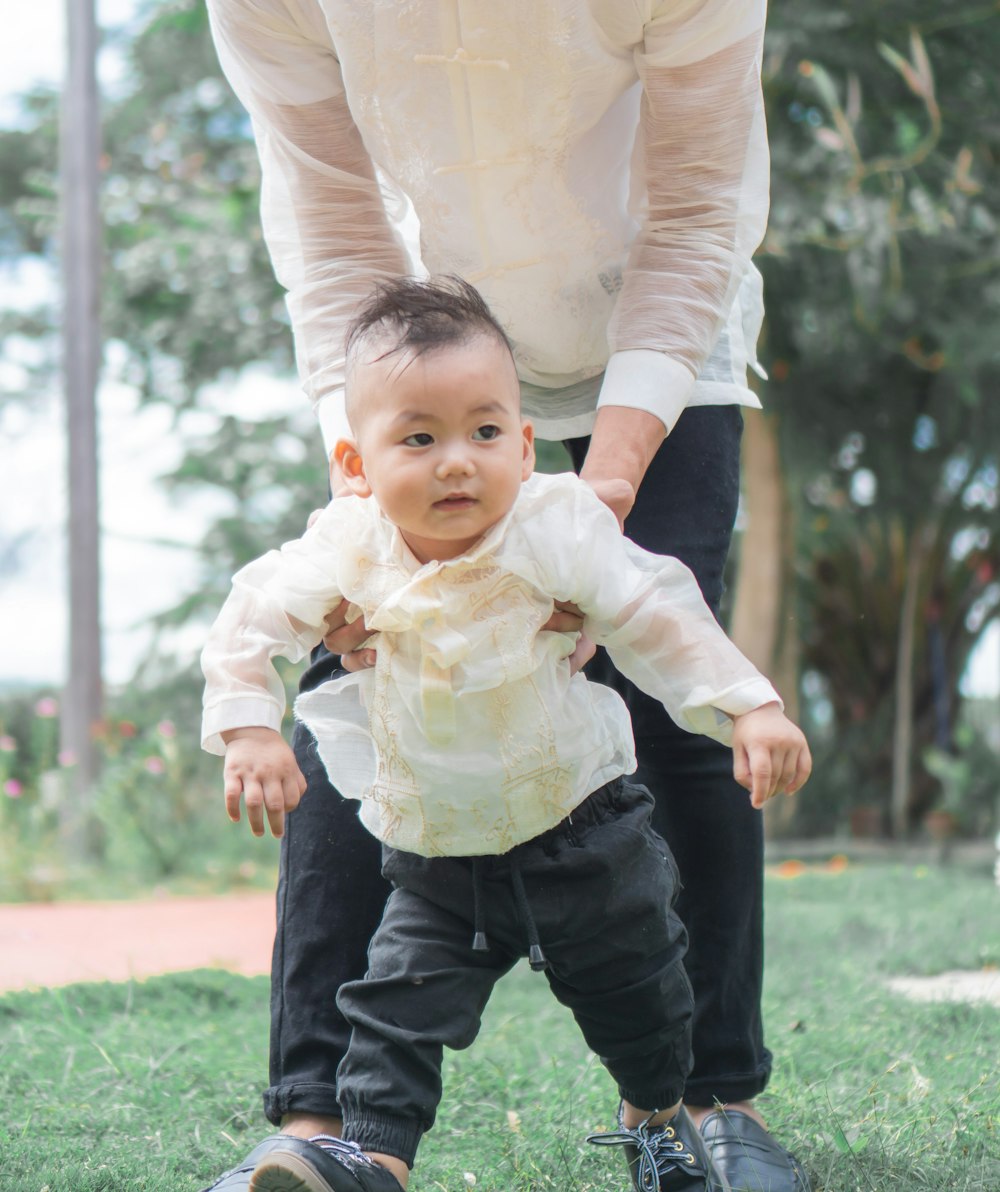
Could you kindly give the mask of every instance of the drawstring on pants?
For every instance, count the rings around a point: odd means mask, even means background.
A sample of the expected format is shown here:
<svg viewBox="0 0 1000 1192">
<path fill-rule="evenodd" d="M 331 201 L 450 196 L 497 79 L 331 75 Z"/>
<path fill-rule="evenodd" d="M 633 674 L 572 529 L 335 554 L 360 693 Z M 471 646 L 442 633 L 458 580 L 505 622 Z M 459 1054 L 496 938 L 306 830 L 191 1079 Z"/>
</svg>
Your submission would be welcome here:
<svg viewBox="0 0 1000 1192">
<path fill-rule="evenodd" d="M 537 926 L 528 901 L 520 868 L 519 856 L 516 851 L 510 857 L 511 880 L 517 909 L 527 931 L 529 946 L 529 965 L 533 971 L 542 971 L 549 966 L 541 946 Z M 485 931 L 485 916 L 482 865 L 479 857 L 473 857 L 472 862 L 473 917 L 474 933 L 472 951 L 482 952 L 488 951 L 488 943 Z"/>
<path fill-rule="evenodd" d="M 548 964 L 541 947 L 537 927 L 527 897 L 520 868 L 519 855 L 515 852 L 511 858 L 511 875 L 516 904 L 527 931 L 529 943 L 529 965 L 533 971 L 543 971 Z"/>
<path fill-rule="evenodd" d="M 476 856 L 472 860 L 473 912 L 474 936 L 471 950 L 478 952 L 484 952 L 489 950 L 485 929 L 485 920 L 481 860 Z"/>
</svg>

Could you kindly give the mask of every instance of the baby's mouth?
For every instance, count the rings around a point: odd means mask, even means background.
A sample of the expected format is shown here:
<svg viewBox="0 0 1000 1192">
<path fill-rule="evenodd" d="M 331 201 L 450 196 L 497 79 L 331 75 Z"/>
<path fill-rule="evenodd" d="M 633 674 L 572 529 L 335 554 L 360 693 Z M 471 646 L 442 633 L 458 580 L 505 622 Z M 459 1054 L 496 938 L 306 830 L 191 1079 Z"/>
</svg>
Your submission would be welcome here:
<svg viewBox="0 0 1000 1192">
<path fill-rule="evenodd" d="M 454 493 L 434 503 L 434 507 L 443 510 L 457 510 L 471 508 L 477 503 L 475 498 L 463 493 Z"/>
</svg>

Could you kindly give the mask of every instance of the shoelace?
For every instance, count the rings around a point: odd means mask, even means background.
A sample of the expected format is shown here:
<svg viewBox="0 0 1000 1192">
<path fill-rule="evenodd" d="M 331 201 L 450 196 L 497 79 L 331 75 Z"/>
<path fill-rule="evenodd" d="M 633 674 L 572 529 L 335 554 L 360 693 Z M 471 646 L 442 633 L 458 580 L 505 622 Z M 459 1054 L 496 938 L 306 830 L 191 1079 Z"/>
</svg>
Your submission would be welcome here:
<svg viewBox="0 0 1000 1192">
<path fill-rule="evenodd" d="M 632 1175 L 640 1192 L 658 1192 L 660 1184 L 659 1162 L 667 1158 L 674 1167 L 681 1163 L 693 1168 L 697 1162 L 694 1155 L 677 1136 L 673 1126 L 668 1123 L 650 1128 L 646 1125 L 649 1119 L 633 1129 L 624 1127 L 619 1113 L 618 1130 L 592 1134 L 587 1137 L 588 1142 L 599 1145 L 618 1145 L 635 1147 L 638 1158 Z"/>
<path fill-rule="evenodd" d="M 331 1154 L 350 1163 L 357 1163 L 375 1166 L 374 1161 L 362 1151 L 359 1145 L 354 1142 L 346 1142 L 342 1139 L 326 1134 L 318 1134 L 308 1138 L 310 1142 Z"/>
</svg>

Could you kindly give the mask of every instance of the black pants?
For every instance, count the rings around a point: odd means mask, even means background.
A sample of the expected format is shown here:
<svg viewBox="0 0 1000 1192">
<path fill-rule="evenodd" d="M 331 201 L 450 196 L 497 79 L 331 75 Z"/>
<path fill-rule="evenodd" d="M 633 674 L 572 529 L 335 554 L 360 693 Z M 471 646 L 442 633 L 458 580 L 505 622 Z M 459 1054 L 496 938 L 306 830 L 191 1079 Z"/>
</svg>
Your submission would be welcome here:
<svg viewBox="0 0 1000 1192">
<path fill-rule="evenodd" d="M 676 870 L 664 841 L 649 827 L 653 801 L 648 791 L 619 780 L 595 792 L 559 826 L 501 856 L 426 858 L 386 848 L 382 870 L 395 886 L 371 945 L 367 977 L 343 986 L 337 1002 L 352 1028 L 351 1042 L 337 1076 L 346 1137 L 368 1150 L 395 1155 L 411 1165 L 421 1136 L 432 1125 L 440 1098 L 443 1048 L 464 1049 L 475 1040 L 491 989 L 538 938 L 547 966 L 544 971 L 555 996 L 572 1011 L 587 1042 L 616 1080 L 621 1097 L 651 1111 L 679 1101 L 689 1067 L 693 996 L 682 962 L 686 943 L 683 926 L 670 909 L 677 890 Z M 473 950 L 478 905 L 488 948 Z"/>
<path fill-rule="evenodd" d="M 771 1058 L 763 1043 L 760 1014 L 762 967 L 762 825 L 744 790 L 733 781 L 730 750 L 676 728 L 658 703 L 635 691 L 609 668 L 600 676 L 624 692 L 633 716 L 639 762 L 637 778 L 656 798 L 653 826 L 669 842 L 684 885 L 676 909 L 690 936 L 686 967 L 695 993 L 694 1066 L 684 1092 L 689 1103 L 704 1105 L 753 1097 L 767 1085 Z M 337 989 L 366 972 L 368 946 L 391 888 L 381 875 L 380 847 L 358 822 L 356 803 L 342 800 L 330 786 L 307 732 L 297 729 L 294 744 L 310 789 L 290 818 L 282 845 L 277 931 L 272 972 L 271 1082 L 264 1106 L 273 1123 L 289 1110 L 340 1116 L 335 1073 L 347 1049 L 349 1029 L 335 1003 Z M 680 558 L 694 571 L 709 604 L 717 610 L 737 502 L 741 412 L 733 406 L 689 408 L 658 452 L 641 487 L 625 532 L 644 548 Z M 321 653 L 302 679 L 307 689 L 336 673 L 337 660 Z M 569 446 L 579 462 L 586 445 L 578 440 Z"/>
</svg>

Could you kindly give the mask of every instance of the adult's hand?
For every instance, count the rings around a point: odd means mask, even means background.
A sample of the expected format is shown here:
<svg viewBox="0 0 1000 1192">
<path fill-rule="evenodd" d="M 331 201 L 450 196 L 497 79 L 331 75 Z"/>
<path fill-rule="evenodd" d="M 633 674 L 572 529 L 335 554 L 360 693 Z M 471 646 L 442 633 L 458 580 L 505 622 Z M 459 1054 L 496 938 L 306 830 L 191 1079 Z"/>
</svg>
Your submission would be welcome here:
<svg viewBox="0 0 1000 1192">
<path fill-rule="evenodd" d="M 587 482 L 603 503 L 608 506 L 615 515 L 619 523 L 620 528 L 624 530 L 624 522 L 635 502 L 636 492 L 632 485 L 627 480 L 614 478 L 602 479 L 594 479 Z"/>
<path fill-rule="evenodd" d="M 587 482 L 623 523 L 634 502 L 639 486 L 651 461 L 666 435 L 666 430 L 661 420 L 648 412 L 627 406 L 601 406 L 597 413 L 587 456 L 580 477 Z"/>
<path fill-rule="evenodd" d="M 579 635 L 573 651 L 568 657 L 571 674 L 575 674 L 584 667 L 596 653 L 596 646 L 582 631 L 584 615 L 576 605 L 569 603 L 557 602 L 548 621 L 541 627 L 541 631 L 549 631 L 565 633 L 575 633 Z"/>
<path fill-rule="evenodd" d="M 328 613 L 325 619 L 326 632 L 322 640 L 327 649 L 341 657 L 341 665 L 351 673 L 374 667 L 377 653 L 373 647 L 360 648 L 372 635 L 360 617 L 352 622 L 347 621 L 348 600 L 344 599 Z M 330 484 L 334 498 L 352 495 L 343 480 L 343 476 L 339 463 L 335 457 L 331 455 L 330 468 Z M 311 527 L 322 511 L 314 510 L 309 516 L 307 525 Z"/>
<path fill-rule="evenodd" d="M 327 614 L 325 621 L 326 632 L 323 638 L 324 644 L 332 653 L 341 655 L 341 663 L 346 671 L 355 672 L 375 666 L 376 650 L 372 647 L 360 648 L 372 635 L 365 625 L 363 618 L 359 617 L 352 622 L 348 622 L 347 617 L 349 603 L 348 599 L 344 599 Z"/>
<path fill-rule="evenodd" d="M 372 636 L 360 617 L 349 624 L 346 617 L 349 603 L 345 598 L 326 617 L 327 633 L 323 637 L 324 644 L 330 651 L 341 655 L 341 662 L 345 670 L 353 673 L 375 666 L 377 647 L 358 648 Z M 575 673 L 587 663 L 596 651 L 595 645 L 582 633 L 583 615 L 574 604 L 556 604 L 552 615 L 542 627 L 543 631 L 580 634 L 575 649 L 569 657 L 571 672 Z"/>
</svg>

